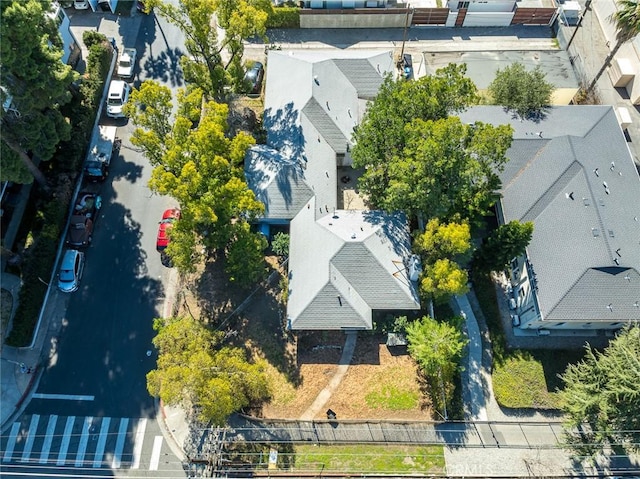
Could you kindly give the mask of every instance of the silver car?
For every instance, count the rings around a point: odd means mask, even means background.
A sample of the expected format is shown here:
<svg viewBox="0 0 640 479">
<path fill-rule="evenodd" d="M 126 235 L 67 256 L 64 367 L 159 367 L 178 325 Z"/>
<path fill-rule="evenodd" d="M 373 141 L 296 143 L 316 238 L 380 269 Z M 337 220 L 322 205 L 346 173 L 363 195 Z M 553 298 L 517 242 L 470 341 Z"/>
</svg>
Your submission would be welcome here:
<svg viewBox="0 0 640 479">
<path fill-rule="evenodd" d="M 71 249 L 65 251 L 58 276 L 58 286 L 59 290 L 66 293 L 70 293 L 76 291 L 79 287 L 79 283 L 84 269 L 85 255 L 83 252 Z"/>
</svg>

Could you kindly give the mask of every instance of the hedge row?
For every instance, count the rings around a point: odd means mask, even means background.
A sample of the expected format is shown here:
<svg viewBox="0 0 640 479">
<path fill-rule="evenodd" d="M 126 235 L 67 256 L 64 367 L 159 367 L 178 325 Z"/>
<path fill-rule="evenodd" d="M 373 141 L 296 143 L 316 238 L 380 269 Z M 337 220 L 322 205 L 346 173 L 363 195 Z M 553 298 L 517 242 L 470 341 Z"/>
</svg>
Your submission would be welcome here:
<svg viewBox="0 0 640 479">
<path fill-rule="evenodd" d="M 297 7 L 292 7 L 284 6 L 282 7 L 273 7 L 273 14 L 270 14 L 266 24 L 267 28 L 300 28 L 300 9 Z"/>
<path fill-rule="evenodd" d="M 22 221 L 30 222 L 28 229 L 35 241 L 25 250 L 21 270 L 22 285 L 19 296 L 18 304 L 11 331 L 6 340 L 6 344 L 19 347 L 27 346 L 31 341 L 38 319 L 54 264 L 59 243 L 66 221 L 66 216 L 73 189 L 73 182 L 56 189 L 55 197 L 30 198 L 39 204 L 34 215 L 25 215 Z M 57 153 L 49 164 L 51 167 L 47 175 L 49 180 L 67 172 L 77 173 L 82 164 L 91 134 L 97 109 L 111 62 L 112 49 L 105 36 L 96 32 L 89 32 L 88 39 L 84 41 L 91 44 L 89 57 L 87 61 L 87 72 L 79 90 L 79 94 L 67 105 L 63 106 L 63 113 L 70 118 L 72 129 L 71 139 L 60 144 Z"/>
</svg>

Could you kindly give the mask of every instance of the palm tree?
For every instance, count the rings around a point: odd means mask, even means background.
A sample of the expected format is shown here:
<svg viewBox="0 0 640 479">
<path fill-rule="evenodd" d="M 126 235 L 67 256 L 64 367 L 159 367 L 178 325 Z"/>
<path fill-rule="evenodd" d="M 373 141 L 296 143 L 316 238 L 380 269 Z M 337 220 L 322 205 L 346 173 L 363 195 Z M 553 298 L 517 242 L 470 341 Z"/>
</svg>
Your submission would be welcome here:
<svg viewBox="0 0 640 479">
<path fill-rule="evenodd" d="M 618 51 L 621 46 L 634 38 L 640 31 L 640 4 L 639 0 L 617 0 L 617 11 L 610 16 L 616 28 L 616 44 L 606 58 L 601 68 L 596 75 L 587 89 L 587 92 L 591 92 L 604 71 L 610 66 L 611 61 Z"/>
</svg>

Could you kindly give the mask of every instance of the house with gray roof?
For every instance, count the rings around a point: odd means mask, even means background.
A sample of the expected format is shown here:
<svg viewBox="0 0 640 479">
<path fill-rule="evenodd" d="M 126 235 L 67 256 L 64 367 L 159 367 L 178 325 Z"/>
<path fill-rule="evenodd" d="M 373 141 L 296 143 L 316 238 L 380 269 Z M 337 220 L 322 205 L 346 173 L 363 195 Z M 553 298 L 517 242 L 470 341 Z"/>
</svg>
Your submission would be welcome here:
<svg viewBox="0 0 640 479">
<path fill-rule="evenodd" d="M 245 162 L 245 173 L 249 186 L 264 203 L 266 211 L 260 222 L 267 224 L 280 224 L 291 220 L 313 194 L 324 215 L 340 207 L 339 179 L 344 176 L 343 169 L 349 170 L 352 164 L 350 153 L 353 129 L 361 120 L 368 102 L 375 97 L 385 75 L 393 73 L 395 68 L 391 52 L 353 51 L 305 51 L 269 51 L 266 78 L 264 126 L 267 132 L 267 144 L 255 146 L 250 149 Z"/>
<path fill-rule="evenodd" d="M 511 124 L 514 130 L 513 144 L 507 153 L 509 161 L 501 175 L 502 185 L 498 219 L 504 223 L 514 220 L 534 222 L 534 232 L 525 257 L 514 259 L 511 265 L 512 305 L 524 329 L 617 329 L 630 322 L 640 321 L 640 178 L 612 106 L 562 106 L 549 109 L 543 119 L 537 122 L 516 118 L 499 107 L 475 107 L 461 114 L 461 119 L 469 124 L 478 121 L 494 124 Z"/>
<path fill-rule="evenodd" d="M 395 67 L 391 52 L 358 51 L 269 51 L 266 81 L 264 126 L 267 132 L 267 144 L 250 148 L 245 163 L 245 172 L 249 186 L 266 206 L 262 226 L 290 222 L 289 289 L 287 310 L 288 328 L 294 330 L 346 330 L 373 329 L 373 311 L 380 310 L 406 311 L 420 309 L 414 274 L 410 280 L 410 233 L 404 216 L 362 209 L 362 201 L 343 201 L 344 185 L 352 182 L 355 176 L 350 155 L 353 129 L 362 119 L 368 102 L 376 96 L 386 74 L 393 74 Z"/>
<path fill-rule="evenodd" d="M 289 256 L 289 291 L 287 309 L 288 328 L 295 330 L 369 330 L 373 328 L 372 314 L 373 310 L 416 310 L 420 308 L 417 292 L 407 272 L 410 255 L 410 236 L 406 220 L 402 214 L 391 215 L 376 211 L 354 210 L 341 210 L 316 218 L 316 201 L 314 197 L 291 222 L 291 240 Z"/>
</svg>

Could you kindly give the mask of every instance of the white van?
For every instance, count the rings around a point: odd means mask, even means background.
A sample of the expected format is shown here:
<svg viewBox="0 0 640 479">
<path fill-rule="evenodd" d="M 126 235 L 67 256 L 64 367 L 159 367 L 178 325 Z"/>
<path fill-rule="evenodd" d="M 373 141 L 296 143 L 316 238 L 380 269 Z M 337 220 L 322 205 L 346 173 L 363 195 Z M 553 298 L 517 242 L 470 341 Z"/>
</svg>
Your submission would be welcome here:
<svg viewBox="0 0 640 479">
<path fill-rule="evenodd" d="M 122 110 L 124 105 L 128 100 L 130 90 L 130 86 L 125 81 L 115 80 L 111 82 L 108 92 L 107 101 L 107 116 L 114 118 L 121 118 L 125 116 Z"/>
</svg>

